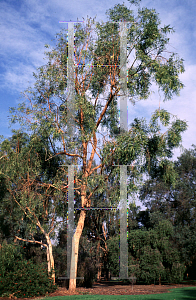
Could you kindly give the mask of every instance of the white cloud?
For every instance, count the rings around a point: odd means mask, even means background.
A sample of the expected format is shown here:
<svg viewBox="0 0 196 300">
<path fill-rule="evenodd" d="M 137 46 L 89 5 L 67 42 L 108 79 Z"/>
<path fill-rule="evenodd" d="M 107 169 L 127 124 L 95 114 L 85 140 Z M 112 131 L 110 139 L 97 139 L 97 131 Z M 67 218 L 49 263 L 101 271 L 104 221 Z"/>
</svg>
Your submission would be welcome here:
<svg viewBox="0 0 196 300">
<path fill-rule="evenodd" d="M 29 86 L 34 82 L 32 75 L 32 71 L 33 73 L 35 71 L 33 67 L 32 66 L 24 65 L 23 63 L 19 63 L 18 66 L 15 66 L 7 70 L 3 77 L 4 81 L 4 82 L 2 85 L 2 87 L 12 89 L 15 91 L 21 92 Z"/>
</svg>

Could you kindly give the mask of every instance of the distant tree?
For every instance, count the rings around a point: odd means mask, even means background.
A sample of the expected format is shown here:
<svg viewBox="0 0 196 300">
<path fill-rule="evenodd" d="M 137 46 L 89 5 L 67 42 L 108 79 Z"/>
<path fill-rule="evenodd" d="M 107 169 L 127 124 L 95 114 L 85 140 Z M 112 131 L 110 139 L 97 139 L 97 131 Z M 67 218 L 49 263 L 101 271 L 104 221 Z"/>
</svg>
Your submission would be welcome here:
<svg viewBox="0 0 196 300">
<path fill-rule="evenodd" d="M 4 193 L 0 203 L 0 215 L 3 220 L 2 226 L 11 226 L 14 241 L 21 241 L 31 243 L 35 243 L 46 248 L 48 267 L 48 273 L 54 268 L 54 261 L 52 251 L 52 247 L 51 238 L 57 225 L 57 219 L 58 206 L 54 203 L 59 201 L 58 184 L 66 185 L 59 178 L 62 174 L 57 173 L 59 161 L 59 158 L 56 157 L 47 161 L 46 159 L 51 152 L 47 148 L 47 142 L 33 135 L 29 138 L 26 134 L 19 132 L 15 132 L 12 137 L 3 141 L 0 145 L 0 153 L 4 153 L 4 156 L 1 160 L 0 170 L 3 186 Z M 53 272 L 53 279 L 55 282 L 55 273 Z M 4 211 L 10 212 L 6 215 Z M 35 239 L 36 235 L 38 239 Z"/>
<path fill-rule="evenodd" d="M 137 278 L 138 281 L 142 281 L 147 284 L 158 282 L 160 285 L 162 280 L 172 283 L 180 282 L 183 278 L 186 269 L 185 264 L 181 256 L 180 251 L 175 243 L 174 229 L 171 222 L 167 220 L 160 220 L 154 227 L 147 230 L 143 226 L 141 229 L 131 230 L 128 237 L 129 251 L 129 262 L 128 266 L 129 272 L 129 276 L 133 276 Z M 119 257 L 118 236 L 111 238 L 108 242 L 108 248 L 109 252 L 108 259 L 113 276 L 118 276 L 119 268 Z"/>
<path fill-rule="evenodd" d="M 178 247 L 181 256 L 188 267 L 192 265 L 195 257 L 195 252 L 196 240 L 195 236 L 196 222 L 195 198 L 196 170 L 196 148 L 193 144 L 193 148 L 189 150 L 185 150 L 178 159 L 174 162 L 173 176 L 175 176 L 175 180 L 173 183 L 169 182 L 165 182 L 162 176 L 157 177 L 151 177 L 145 184 L 141 190 L 140 196 L 148 208 L 150 222 L 152 227 L 160 220 L 169 220 L 173 224 L 175 235 L 174 233 L 175 243 Z"/>
</svg>

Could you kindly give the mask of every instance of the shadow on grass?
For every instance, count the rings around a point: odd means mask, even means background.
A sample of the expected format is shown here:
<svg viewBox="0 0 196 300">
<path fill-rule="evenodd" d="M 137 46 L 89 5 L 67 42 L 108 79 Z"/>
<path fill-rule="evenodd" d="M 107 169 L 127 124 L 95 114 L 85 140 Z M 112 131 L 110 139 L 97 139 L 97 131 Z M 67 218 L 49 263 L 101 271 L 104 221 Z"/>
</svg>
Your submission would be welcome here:
<svg viewBox="0 0 196 300">
<path fill-rule="evenodd" d="M 177 297 L 182 297 L 178 299 L 183 300 L 191 300 L 196 299 L 196 288 L 194 287 L 189 287 L 191 288 L 186 288 L 178 289 L 176 292 Z"/>
</svg>

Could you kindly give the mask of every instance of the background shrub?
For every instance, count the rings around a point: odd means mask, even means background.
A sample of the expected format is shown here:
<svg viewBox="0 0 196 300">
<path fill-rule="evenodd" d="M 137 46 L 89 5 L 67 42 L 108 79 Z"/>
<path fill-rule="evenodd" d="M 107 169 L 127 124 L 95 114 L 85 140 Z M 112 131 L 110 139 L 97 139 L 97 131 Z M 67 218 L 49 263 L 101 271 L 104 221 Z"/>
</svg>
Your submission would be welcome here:
<svg viewBox="0 0 196 300">
<path fill-rule="evenodd" d="M 84 277 L 84 279 L 80 279 L 77 281 L 77 285 L 80 286 L 82 286 L 88 288 L 92 288 L 94 281 L 95 283 L 96 277 L 96 268 L 92 262 L 91 258 L 89 257 L 85 257 L 84 260 L 79 262 L 78 275 L 78 277 Z"/>
<path fill-rule="evenodd" d="M 37 296 L 41 296 L 54 291 L 58 287 L 52 283 L 51 274 L 48 276 L 46 265 L 42 263 L 42 264 L 37 265 L 32 262 L 32 260 L 25 260 L 18 246 L 11 244 L 8 245 L 4 242 L 0 250 L 0 296 L 8 296 L 12 294 L 18 298 L 25 298 Z"/>
</svg>

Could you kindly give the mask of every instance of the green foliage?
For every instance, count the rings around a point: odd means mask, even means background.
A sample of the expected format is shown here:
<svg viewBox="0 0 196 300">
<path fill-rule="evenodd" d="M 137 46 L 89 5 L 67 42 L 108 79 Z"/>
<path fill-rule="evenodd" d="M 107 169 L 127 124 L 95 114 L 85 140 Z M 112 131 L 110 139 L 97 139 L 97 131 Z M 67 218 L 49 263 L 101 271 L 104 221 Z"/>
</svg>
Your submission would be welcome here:
<svg viewBox="0 0 196 300">
<path fill-rule="evenodd" d="M 1 252 L 0 259 L 0 295 L 3 296 L 15 295 L 18 298 L 25 298 L 44 295 L 53 291 L 56 290 L 57 286 L 53 284 L 52 279 L 48 276 L 47 269 L 45 264 L 41 264 L 37 265 L 30 260 L 25 260 L 19 247 L 15 245 L 3 243 L 0 252 Z"/>
<path fill-rule="evenodd" d="M 23 246 L 20 246 L 9 244 L 5 241 L 4 240 L 0 248 L 0 254 L 1 252 L 0 259 L 0 264 L 1 276 L 4 277 L 6 273 L 7 272 L 13 268 L 13 263 L 14 265 L 15 260 L 21 260 L 23 251 L 19 248 Z"/>
<path fill-rule="evenodd" d="M 166 35 L 174 30 L 169 25 L 162 28 L 160 28 L 160 21 L 156 12 L 152 9 L 143 8 L 138 10 L 138 16 L 135 18 L 132 11 L 127 8 L 124 4 L 122 5 L 118 4 L 113 7 L 115 8 L 107 10 L 107 14 L 111 20 L 116 22 L 121 20 L 129 22 L 128 25 L 128 35 L 129 37 L 128 42 L 130 50 L 129 55 L 135 48 L 136 52 L 135 59 L 131 67 L 128 71 L 128 86 L 129 92 L 132 97 L 138 97 L 141 99 L 147 99 L 150 93 L 151 79 L 153 78 L 159 87 L 163 92 L 165 96 L 165 99 L 171 99 L 173 94 L 178 94 L 183 85 L 179 80 L 179 74 L 184 72 L 183 60 L 178 58 L 174 53 L 168 58 L 161 56 L 161 52 L 163 54 L 170 39 Z M 108 32 L 109 33 L 112 27 L 117 29 L 117 25 L 107 24 Z M 104 44 L 103 40 L 103 36 L 101 44 Z"/>
<path fill-rule="evenodd" d="M 142 1 L 140 0 L 128 0 L 131 4 L 138 5 L 140 5 L 138 4 Z"/>
<path fill-rule="evenodd" d="M 171 115 L 166 111 L 162 109 L 157 109 L 153 115 L 152 115 L 149 126 L 149 131 L 151 134 L 147 142 L 146 150 L 146 161 L 145 168 L 148 172 L 152 179 L 158 178 L 162 180 L 166 183 L 175 185 L 177 179 L 177 175 L 174 167 L 174 163 L 167 158 L 172 158 L 172 150 L 180 145 L 182 139 L 181 134 L 187 129 L 187 125 L 185 121 L 182 121 L 174 117 L 174 121 L 171 120 Z M 161 126 L 166 126 L 167 128 L 166 132 L 160 135 Z"/>
<path fill-rule="evenodd" d="M 23 238 L 31 239 L 33 237 L 30 235 L 37 232 L 37 221 L 41 222 L 42 227 L 47 231 L 47 227 L 51 225 L 48 216 L 53 210 L 51 199 L 52 196 L 53 201 L 59 197 L 59 187 L 62 183 L 62 170 L 58 170 L 59 164 L 60 162 L 59 157 L 51 157 L 50 160 L 51 152 L 49 149 L 48 142 L 44 136 L 40 137 L 32 134 L 31 137 L 24 133 L 19 131 L 15 131 L 12 137 L 3 141 L 0 146 L 0 151 L 6 153 L 6 157 L 1 160 L 1 182 L 3 183 L 2 190 L 5 189 L 3 201 L 0 204 L 1 210 L 0 214 L 4 220 L 2 225 L 12 224 L 14 233 L 21 232 Z M 5 210 L 9 212 L 6 216 L 2 215 Z"/>
<path fill-rule="evenodd" d="M 185 265 L 182 263 L 179 250 L 175 247 L 174 240 L 174 235 L 173 231 L 172 224 L 167 221 L 158 223 L 155 228 L 147 231 L 142 229 L 133 231 L 129 233 L 129 250 L 133 258 L 137 261 L 139 268 L 139 272 L 137 272 L 138 280 L 142 280 L 146 283 L 154 282 L 159 280 L 159 276 L 163 280 L 174 283 L 179 282 L 183 279 L 185 270 Z"/>
<path fill-rule="evenodd" d="M 156 281 L 160 278 L 158 277 L 163 277 L 164 273 L 164 269 L 163 265 L 161 261 L 161 256 L 160 252 L 156 249 L 152 249 L 151 247 L 147 245 L 146 247 L 145 245 L 141 251 L 139 258 L 140 261 L 139 266 L 140 271 L 139 275 L 139 279 L 147 284 L 149 284 L 153 282 L 154 281 Z"/>
<path fill-rule="evenodd" d="M 75 25 L 75 69 L 73 118 L 76 125 L 76 135 L 72 136 L 69 132 L 69 125 L 67 114 L 69 107 L 67 92 L 68 79 L 67 74 L 67 31 L 61 31 L 57 36 L 57 45 L 46 54 L 47 61 L 45 65 L 39 68 L 34 76 L 36 81 L 33 87 L 24 92 L 24 96 L 29 102 L 25 101 L 16 108 L 11 108 L 12 122 L 19 122 L 24 129 L 32 133 L 30 139 L 26 134 L 14 135 L 12 141 L 6 140 L 1 144 L 1 153 L 7 152 L 7 157 L 2 159 L 3 176 L 0 183 L 2 190 L 6 179 L 8 194 L 4 193 L 3 206 L 12 212 L 12 222 L 15 232 L 18 231 L 25 236 L 26 231 L 31 236 L 36 233 L 38 220 L 46 231 L 51 233 L 58 216 L 64 218 L 66 207 L 65 193 L 67 189 L 67 169 L 59 165 L 68 163 L 77 165 L 82 164 L 82 169 L 76 172 L 75 182 L 76 200 L 76 205 L 81 207 L 81 197 L 85 206 L 91 206 L 94 200 L 94 206 L 100 206 L 104 204 L 117 206 L 120 198 L 120 168 L 112 165 L 135 165 L 128 169 L 128 195 L 132 195 L 138 191 L 142 178 L 142 173 L 148 173 L 152 179 L 161 179 L 166 185 L 175 184 L 177 178 L 174 166 L 169 159 L 172 157 L 172 150 L 180 145 L 182 132 L 186 131 L 186 122 L 177 119 L 172 122 L 170 114 L 164 110 L 156 110 L 149 125 L 144 120 L 136 118 L 129 127 L 129 131 L 116 135 L 119 131 L 117 98 L 120 90 L 120 70 L 119 66 L 120 52 L 120 44 L 119 25 L 118 21 L 127 21 L 127 33 L 128 59 L 133 58 L 128 69 L 127 85 L 129 98 L 133 104 L 136 100 L 147 99 L 151 92 L 153 80 L 163 93 L 165 101 L 171 99 L 173 95 L 178 94 L 183 85 L 178 77 L 184 72 L 183 61 L 176 54 L 168 52 L 169 35 L 173 30 L 169 25 L 162 27 L 157 13 L 154 9 L 139 8 L 137 15 L 123 4 L 118 4 L 107 11 L 108 23 L 95 23 L 93 19 L 87 18 L 86 23 Z M 139 276 L 148 282 L 155 276 L 162 272 L 162 267 L 159 262 L 163 254 L 147 242 L 141 258 Z M 98 212 L 92 212 L 92 223 L 89 214 L 85 225 L 91 223 L 91 227 L 100 239 L 101 233 L 100 227 L 104 217 L 108 224 L 109 219 L 105 216 L 99 216 Z M 151 265 L 154 275 L 146 275 Z M 130 4 L 139 4 L 140 0 L 130 0 Z M 166 133 L 161 133 L 161 126 L 166 126 Z M 99 156 L 100 162 L 95 164 L 95 155 Z M 18 205 L 18 211 L 15 206 L 10 207 L 14 200 Z M 152 254 L 156 257 L 154 263 L 150 258 Z M 111 249 L 115 249 L 115 245 L 111 243 Z M 84 64 L 93 64 L 90 68 Z M 75 222 L 80 217 L 76 214 Z M 18 218 L 24 222 L 17 222 Z M 93 34 L 95 28 L 96 38 Z M 92 277 L 90 272 L 87 277 Z M 102 135 L 100 140 L 100 130 Z M 102 131 L 106 130 L 107 134 Z"/>
<path fill-rule="evenodd" d="M 177 283 L 182 280 L 186 269 L 181 257 L 179 249 L 176 247 L 175 242 L 174 229 L 172 225 L 169 221 L 165 220 L 166 221 L 160 221 L 151 229 L 147 230 L 143 228 L 141 229 L 133 230 L 129 232 L 128 241 L 129 248 L 128 249 L 128 268 L 129 276 L 133 276 L 137 277 L 137 281 L 141 281 L 147 284 L 156 282 L 160 279 L 172 283 Z M 112 237 L 106 242 L 109 250 L 108 257 L 109 268 L 113 276 L 119 276 L 119 236 Z"/>
<path fill-rule="evenodd" d="M 115 236 L 117 237 L 112 237 L 107 241 L 107 245 L 109 250 L 108 257 L 108 262 L 111 273 L 114 277 L 118 277 L 119 275 L 119 256 L 120 252 L 119 245 L 119 236 Z"/>
<path fill-rule="evenodd" d="M 87 18 L 86 25 L 80 24 L 76 25 L 75 39 L 75 47 L 77 62 L 82 65 L 76 68 L 77 75 L 75 99 L 76 99 L 75 116 L 77 120 L 81 118 L 83 112 L 85 127 L 84 133 L 79 127 L 77 128 L 81 131 L 78 138 L 86 139 L 95 126 L 96 123 L 102 110 L 102 105 L 99 98 L 93 106 L 90 98 L 94 98 L 102 94 L 109 83 L 113 91 L 112 98 L 110 92 L 106 97 L 108 104 L 107 109 L 102 117 L 101 124 L 109 129 L 111 134 L 118 131 L 118 122 L 116 114 L 117 110 L 117 103 L 115 99 L 119 90 L 119 80 L 120 72 L 119 67 L 111 67 L 119 64 L 120 47 L 119 24 L 110 22 L 116 22 L 120 20 L 127 21 L 128 35 L 128 43 L 129 51 L 128 56 L 135 50 L 136 55 L 132 64 L 128 71 L 128 85 L 129 95 L 134 102 L 134 98 L 147 99 L 150 92 L 151 82 L 153 78 L 161 90 L 162 89 L 166 99 L 171 99 L 173 94 L 177 94 L 183 86 L 179 79 L 179 74 L 183 72 L 183 61 L 173 54 L 169 57 L 165 54 L 169 40 L 167 36 L 173 30 L 168 26 L 160 27 L 161 23 L 155 10 L 144 8 L 138 10 L 138 16 L 134 16 L 133 11 L 129 9 L 123 4 L 118 4 L 106 12 L 109 20 L 106 24 L 95 23 L 94 19 Z M 16 109 L 11 109 L 12 115 L 12 121 L 20 121 L 23 125 L 25 114 L 31 116 L 30 127 L 35 132 L 41 132 L 46 131 L 50 134 L 51 140 L 57 141 L 65 131 L 67 123 L 67 100 L 65 91 L 67 86 L 67 38 L 64 30 L 57 35 L 57 43 L 55 48 L 46 53 L 48 63 L 38 69 L 38 74 L 34 74 L 36 81 L 34 89 L 30 89 L 25 93 L 25 97 L 29 96 L 33 104 L 29 106 L 24 103 L 19 105 L 18 113 Z M 83 63 L 92 63 L 95 67 L 88 69 L 84 67 Z M 94 28 L 97 36 L 97 41 L 93 42 L 92 32 Z M 88 97 L 83 93 L 88 90 L 92 93 L 92 97 Z M 138 4 L 139 1 L 131 1 L 132 4 Z M 97 67 L 101 65 L 106 65 L 109 67 Z M 111 111 L 115 115 L 112 119 Z M 66 133 L 63 138 L 67 139 Z M 76 125 L 82 125 L 80 122 Z"/>
<path fill-rule="evenodd" d="M 117 97 L 119 92 L 120 74 L 119 66 L 120 48 L 119 24 L 114 22 L 121 20 L 129 22 L 127 26 L 128 34 L 127 39 L 129 51 L 128 56 L 135 50 L 134 60 L 128 71 L 128 88 L 130 99 L 133 103 L 135 98 L 148 99 L 152 80 L 154 80 L 163 91 L 165 98 L 170 99 L 172 95 L 178 92 L 182 85 L 179 79 L 179 74 L 183 72 L 183 63 L 177 56 L 165 54 L 169 40 L 167 36 L 173 30 L 168 26 L 160 27 L 161 23 L 155 10 L 144 8 L 138 10 L 138 16 L 134 16 L 134 13 L 123 4 L 118 4 L 106 12 L 109 20 L 106 24 L 95 23 L 94 19 L 87 18 L 86 24 L 76 24 L 75 41 L 75 53 L 76 63 L 83 64 L 88 63 L 93 64 L 93 68 L 87 68 L 83 65 L 75 66 L 75 101 L 74 114 L 77 134 L 77 138 L 68 135 L 67 111 L 68 107 L 66 90 L 67 84 L 67 37 L 64 30 L 58 34 L 56 47 L 46 53 L 47 62 L 44 66 L 40 67 L 34 76 L 36 80 L 35 86 L 24 93 L 31 103 L 21 103 L 18 108 L 11 110 L 13 122 L 18 121 L 33 132 L 35 137 L 39 137 L 47 146 L 44 152 L 42 145 L 39 152 L 41 167 L 46 171 L 42 177 L 43 182 L 51 176 L 59 174 L 53 182 L 53 196 L 58 189 L 60 198 L 60 189 L 62 194 L 62 186 L 60 178 L 65 174 L 59 166 L 58 161 L 51 158 L 63 155 L 71 162 L 78 164 L 78 160 L 82 160 L 83 170 L 77 173 L 78 178 L 86 185 L 89 194 L 94 195 L 94 191 L 101 193 L 105 187 L 105 183 L 111 182 L 118 187 L 119 175 L 119 168 L 113 168 L 112 164 L 130 165 L 134 162 L 139 165 L 143 158 L 146 163 L 143 167 L 128 171 L 129 181 L 128 194 L 137 191 L 136 181 L 141 177 L 142 172 L 148 171 L 151 176 L 164 176 L 165 181 L 176 181 L 173 172 L 173 166 L 165 158 L 171 158 L 173 148 L 179 146 L 181 139 L 181 134 L 186 128 L 185 122 L 178 120 L 171 124 L 169 113 L 163 110 L 156 111 L 148 127 L 144 120 L 135 119 L 128 132 L 114 136 L 119 131 Z M 88 177 L 95 175 L 95 171 L 86 170 L 95 158 L 95 152 L 99 156 L 101 172 L 96 175 L 96 180 Z M 98 133 L 101 125 L 101 130 L 106 129 L 112 139 L 107 140 L 104 134 L 102 141 L 98 142 Z M 113 191 L 110 196 L 115 204 L 119 199 L 119 191 Z M 158 120 L 168 129 L 167 134 L 160 134 Z M 87 158 L 86 151 L 93 144 L 93 150 L 90 160 Z M 70 144 L 77 150 L 74 157 L 70 152 Z M 96 40 L 93 40 L 92 32 L 95 28 Z M 58 214 L 64 205 L 58 204 Z M 101 99 L 104 93 L 105 105 Z M 133 5 L 139 1 L 131 1 Z M 101 64 L 108 67 L 100 67 Z"/>
<path fill-rule="evenodd" d="M 195 148 L 194 144 L 192 149 L 186 150 L 180 156 L 174 163 L 174 164 L 167 166 L 171 168 L 169 171 L 170 176 L 175 176 L 175 180 L 167 177 L 165 181 L 165 176 L 154 177 L 149 179 L 142 188 L 140 194 L 145 203 L 148 208 L 151 221 L 151 226 L 153 226 L 160 220 L 169 220 L 173 226 L 173 232 L 172 236 L 179 254 L 180 260 L 186 264 L 188 274 L 194 264 L 196 242 L 195 233 L 196 226 L 195 219 L 195 197 L 196 159 Z M 180 268 L 178 265 L 178 261 L 175 268 Z M 191 275 L 193 279 L 196 276 Z"/>
</svg>

